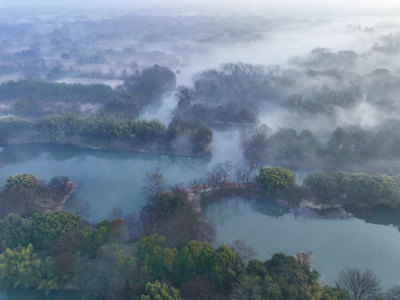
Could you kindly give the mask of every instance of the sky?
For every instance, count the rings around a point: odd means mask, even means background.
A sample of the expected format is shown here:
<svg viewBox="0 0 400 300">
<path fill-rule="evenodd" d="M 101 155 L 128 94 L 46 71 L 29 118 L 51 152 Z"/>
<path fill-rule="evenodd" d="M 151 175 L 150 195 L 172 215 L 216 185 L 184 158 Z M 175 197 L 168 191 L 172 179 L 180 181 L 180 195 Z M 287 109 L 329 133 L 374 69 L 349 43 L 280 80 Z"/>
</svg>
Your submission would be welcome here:
<svg viewBox="0 0 400 300">
<path fill-rule="evenodd" d="M 321 13 L 344 13 L 367 12 L 379 12 L 388 13 L 393 12 L 394 8 L 400 8 L 400 2 L 397 0 L 305 0 L 209 0 L 86 0 L 84 1 L 78 0 L 0 0 L 0 7 L 25 6 L 48 5 L 73 5 L 79 7 L 83 5 L 90 7 L 106 6 L 118 9 L 129 8 L 145 8 L 160 7 L 172 9 L 176 7 L 188 9 L 218 9 L 222 8 L 231 10 L 238 9 L 244 9 L 256 11 L 268 11 L 278 13 L 294 13 L 298 12 Z"/>
</svg>

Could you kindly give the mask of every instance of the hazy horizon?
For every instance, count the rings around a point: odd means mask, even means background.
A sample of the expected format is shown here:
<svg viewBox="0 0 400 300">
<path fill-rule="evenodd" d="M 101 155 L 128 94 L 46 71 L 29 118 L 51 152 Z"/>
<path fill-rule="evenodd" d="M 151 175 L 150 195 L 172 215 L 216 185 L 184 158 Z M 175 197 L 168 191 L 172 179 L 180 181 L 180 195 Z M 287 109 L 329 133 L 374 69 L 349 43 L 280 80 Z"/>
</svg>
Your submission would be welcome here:
<svg viewBox="0 0 400 300">
<path fill-rule="evenodd" d="M 131 1 L 133 0 L 87 0 L 83 5 L 82 1 L 73 0 L 69 1 L 63 0 L 16 0 L 11 2 L 2 0 L 0 3 L 0 9 L 8 8 L 35 7 L 65 7 L 81 9 L 91 9 L 95 8 L 99 9 L 128 10 L 127 12 L 131 12 L 138 9 L 142 10 L 159 12 L 164 10 L 169 12 L 176 10 L 180 12 L 193 10 L 195 12 L 223 12 L 259 14 L 269 13 L 272 14 L 284 15 L 321 14 L 325 15 L 338 14 L 352 14 L 356 13 L 367 14 L 391 14 L 399 12 L 400 6 L 398 2 L 393 0 L 376 1 L 372 0 L 357 0 L 347 1 L 341 0 L 333 2 L 329 1 L 306 0 L 302 1 L 291 0 L 279 1 L 268 0 L 264 1 L 256 0 L 249 1 L 237 0 L 230 1 L 226 0 L 218 0 L 190 1 L 176 0 L 172 1 L 154 0 L 147 1 L 143 0 Z"/>
</svg>

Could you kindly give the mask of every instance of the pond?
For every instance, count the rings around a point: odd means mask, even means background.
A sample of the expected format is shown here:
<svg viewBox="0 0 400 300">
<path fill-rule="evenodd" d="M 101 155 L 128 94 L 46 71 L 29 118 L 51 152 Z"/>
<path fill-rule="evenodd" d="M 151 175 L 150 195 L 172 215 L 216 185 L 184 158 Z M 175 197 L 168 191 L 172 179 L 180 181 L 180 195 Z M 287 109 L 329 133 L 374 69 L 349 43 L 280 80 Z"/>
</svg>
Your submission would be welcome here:
<svg viewBox="0 0 400 300">
<path fill-rule="evenodd" d="M 242 240 L 256 252 L 256 258 L 263 260 L 269 259 L 276 252 L 294 255 L 299 251 L 312 252 L 312 265 L 321 275 L 322 282 L 328 284 L 334 284 L 338 273 L 345 267 L 353 267 L 362 269 L 369 268 L 377 274 L 385 288 L 400 283 L 400 234 L 397 226 L 392 225 L 391 214 L 386 218 L 381 213 L 377 218 L 371 217 L 365 220 L 355 218 L 334 220 L 318 218 L 308 218 L 296 216 L 290 213 L 284 213 L 277 204 L 265 201 L 237 198 L 233 199 L 224 199 L 207 207 L 207 215 L 217 228 L 216 244 L 231 243 L 236 240 Z M 382 225 L 377 222 L 386 221 L 386 225 Z"/>
</svg>

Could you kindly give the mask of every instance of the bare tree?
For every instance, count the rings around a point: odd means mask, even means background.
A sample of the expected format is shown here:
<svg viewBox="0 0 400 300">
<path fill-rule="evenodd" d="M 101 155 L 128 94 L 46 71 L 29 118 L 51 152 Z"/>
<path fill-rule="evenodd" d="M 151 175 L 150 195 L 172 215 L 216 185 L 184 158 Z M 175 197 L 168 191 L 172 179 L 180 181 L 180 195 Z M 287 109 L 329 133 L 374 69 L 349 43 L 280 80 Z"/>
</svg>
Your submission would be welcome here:
<svg viewBox="0 0 400 300">
<path fill-rule="evenodd" d="M 248 183 L 252 180 L 251 179 L 253 176 L 261 167 L 259 163 L 251 161 L 248 161 L 244 169 L 244 175 L 246 183 Z"/>
<path fill-rule="evenodd" d="M 235 240 L 230 246 L 238 258 L 240 258 L 243 262 L 247 263 L 250 259 L 254 258 L 256 255 L 255 251 L 243 241 L 241 240 Z"/>
<path fill-rule="evenodd" d="M 87 201 L 83 201 L 82 198 L 78 197 L 72 197 L 67 200 L 67 201 L 64 206 L 64 210 L 72 213 L 73 214 L 85 219 L 86 217 L 86 219 L 90 217 L 90 203 Z"/>
<path fill-rule="evenodd" d="M 124 217 L 124 224 L 128 237 L 129 241 L 134 241 L 138 239 L 145 234 L 145 229 L 143 225 L 144 225 L 140 217 L 140 215 L 134 213 L 130 213 Z"/>
<path fill-rule="evenodd" d="M 339 273 L 338 280 L 339 285 L 350 293 L 354 300 L 370 299 L 378 294 L 381 289 L 380 282 L 376 275 L 372 271 L 368 269 L 362 271 L 358 269 L 346 268 Z"/>
<path fill-rule="evenodd" d="M 239 164 L 237 164 L 234 168 L 234 173 L 233 175 L 236 182 L 240 189 L 241 184 L 245 182 L 246 180 L 246 170 Z"/>
<path fill-rule="evenodd" d="M 158 168 L 154 170 L 146 173 L 142 180 L 143 184 L 142 189 L 143 193 L 150 199 L 159 195 L 167 190 L 168 185 L 160 169 Z"/>
<path fill-rule="evenodd" d="M 114 206 L 108 215 L 109 219 L 112 220 L 122 219 L 124 214 L 122 208 L 118 206 Z"/>
<path fill-rule="evenodd" d="M 223 161 L 225 162 L 218 163 L 211 171 L 207 173 L 207 178 L 206 180 L 211 187 L 214 188 L 218 188 L 223 189 L 225 184 L 229 181 L 232 175 L 231 174 L 233 169 L 233 165 L 232 162 L 228 161 Z"/>
<path fill-rule="evenodd" d="M 207 184 L 213 188 L 213 189 L 218 187 L 220 184 L 220 178 L 218 173 L 213 169 L 212 171 L 208 172 L 206 176 L 206 180 Z"/>
<path fill-rule="evenodd" d="M 312 253 L 310 252 L 307 253 L 300 251 L 298 253 L 297 251 L 296 259 L 299 265 L 303 267 L 310 268 L 311 268 Z"/>
<path fill-rule="evenodd" d="M 396 285 L 386 291 L 384 299 L 391 300 L 400 300 L 400 285 Z"/>
<path fill-rule="evenodd" d="M 206 182 L 206 179 L 204 178 L 195 178 L 190 181 L 190 187 L 191 187 L 193 192 L 197 194 L 197 193 L 201 192 L 202 188 L 203 190 Z"/>
<path fill-rule="evenodd" d="M 183 107 L 188 107 L 192 106 L 192 105 L 195 100 L 194 92 L 193 89 L 185 86 L 181 86 L 177 88 L 176 97 L 178 98 L 179 102 L 178 101 L 178 106 Z"/>
<path fill-rule="evenodd" d="M 225 184 L 229 181 L 232 175 L 231 174 L 233 169 L 233 165 L 232 162 L 228 161 L 223 161 L 225 162 L 218 163 L 215 168 L 217 169 L 215 170 L 219 173 L 221 180 L 221 187 L 223 188 Z"/>
</svg>

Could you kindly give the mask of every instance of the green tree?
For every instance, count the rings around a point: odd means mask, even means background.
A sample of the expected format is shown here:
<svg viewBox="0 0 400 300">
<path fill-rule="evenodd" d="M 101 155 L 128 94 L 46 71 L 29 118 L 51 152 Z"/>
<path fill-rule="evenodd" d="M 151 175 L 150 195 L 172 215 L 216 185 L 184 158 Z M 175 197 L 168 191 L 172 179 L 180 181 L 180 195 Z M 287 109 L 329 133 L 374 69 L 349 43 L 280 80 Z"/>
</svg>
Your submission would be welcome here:
<svg viewBox="0 0 400 300">
<path fill-rule="evenodd" d="M 235 284 L 233 290 L 231 297 L 231 299 L 236 300 L 261 300 L 263 299 L 262 294 L 262 290 L 259 283 L 259 279 L 257 277 L 253 277 L 248 275 L 242 275 Z"/>
<path fill-rule="evenodd" d="M 40 277 L 41 261 L 34 252 L 32 244 L 30 244 L 26 247 L 19 247 L 14 250 L 7 248 L 0 256 L 0 281 L 2 286 L 15 288 L 22 287 L 26 288 L 37 284 Z"/>
<path fill-rule="evenodd" d="M 183 248 L 179 250 L 177 257 L 176 267 L 178 272 L 175 274 L 179 274 L 179 281 L 183 282 L 189 278 L 200 275 L 208 276 L 210 272 L 210 262 L 216 254 L 215 249 L 209 243 L 196 241 L 189 241 Z"/>
<path fill-rule="evenodd" d="M 13 176 L 10 176 L 6 178 L 5 189 L 8 190 L 15 190 L 23 188 L 24 189 L 33 189 L 37 187 L 39 183 L 38 179 L 35 175 L 24 173 L 22 174 L 17 175 Z"/>
<path fill-rule="evenodd" d="M 34 252 L 34 248 L 31 243 L 26 247 L 18 247 L 14 250 L 7 248 L 0 256 L 0 283 L 2 287 L 9 288 L 16 288 L 21 287 L 25 288 L 32 287 L 36 287 L 40 290 L 44 290 L 46 294 L 53 290 L 58 290 L 58 282 L 55 271 L 55 265 L 53 259 L 50 257 L 46 257 L 42 261 Z"/>
<path fill-rule="evenodd" d="M 31 122 L 27 120 L 15 117 L 2 117 L 4 118 L 0 118 L 0 143 L 4 143 L 6 142 L 8 138 L 17 136 L 22 132 L 26 131 L 34 127 L 32 122 Z"/>
<path fill-rule="evenodd" d="M 4 247 L 13 249 L 20 245 L 26 247 L 32 240 L 32 222 L 31 218 L 24 218 L 18 215 L 14 214 L 8 214 L 5 218 L 0 220 L 0 240 L 4 241 Z"/>
<path fill-rule="evenodd" d="M 45 214 L 40 214 L 36 213 L 31 217 L 32 225 L 32 242 L 36 248 L 41 249 L 49 249 L 60 235 L 67 233 L 73 230 L 78 230 L 79 217 L 75 216 L 70 213 L 58 211 L 53 213 Z"/>
<path fill-rule="evenodd" d="M 153 235 L 144 236 L 138 243 L 138 254 L 142 264 L 142 268 L 141 270 L 143 275 L 156 280 L 160 280 L 169 276 L 173 273 L 177 251 L 175 248 L 163 248 L 162 246 L 165 242 L 165 238 L 157 234 L 151 234 Z"/>
<path fill-rule="evenodd" d="M 181 299 L 180 294 L 178 290 L 172 287 L 168 287 L 168 285 L 157 281 L 153 283 L 150 282 L 146 283 L 146 293 L 142 295 L 141 294 L 140 300 L 179 300 Z"/>
<path fill-rule="evenodd" d="M 216 250 L 216 255 L 211 258 L 210 263 L 210 278 L 224 290 L 231 290 L 233 284 L 235 280 L 239 275 L 243 273 L 244 269 L 243 262 L 238 259 L 232 250 L 227 245 L 223 245 Z"/>
<path fill-rule="evenodd" d="M 296 186 L 295 174 L 291 171 L 287 169 L 284 169 L 280 167 L 269 167 L 260 169 L 259 174 L 257 178 L 258 183 L 266 190 L 267 195 L 274 195 L 279 194 Z"/>
</svg>

